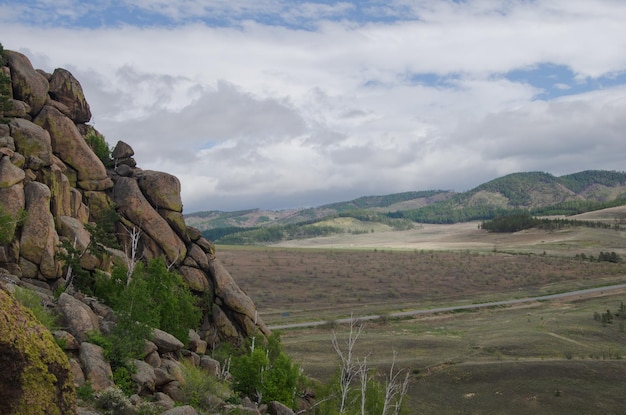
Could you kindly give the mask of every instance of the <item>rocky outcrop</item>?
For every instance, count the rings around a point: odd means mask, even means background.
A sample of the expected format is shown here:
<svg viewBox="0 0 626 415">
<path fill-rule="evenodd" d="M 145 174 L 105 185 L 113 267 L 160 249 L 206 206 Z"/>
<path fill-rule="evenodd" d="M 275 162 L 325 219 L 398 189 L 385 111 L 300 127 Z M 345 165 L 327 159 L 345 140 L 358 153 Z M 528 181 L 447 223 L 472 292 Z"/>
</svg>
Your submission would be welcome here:
<svg viewBox="0 0 626 415">
<path fill-rule="evenodd" d="M 55 253 L 58 248 L 59 240 L 55 227 L 54 220 L 50 211 L 50 190 L 45 184 L 34 181 L 28 181 L 24 187 L 25 205 L 27 214 L 25 222 L 21 229 L 20 246 L 20 257 L 38 266 L 39 273 L 32 275 L 23 275 L 32 278 L 55 279 L 60 277 L 61 266 L 55 259 Z"/>
<path fill-rule="evenodd" d="M 34 120 L 35 124 L 39 125 L 49 132 L 54 153 L 66 164 L 77 172 L 78 187 L 87 190 L 105 190 L 112 187 L 112 181 L 108 179 L 106 170 L 102 162 L 91 149 L 72 120 L 50 105 L 45 105 Z"/>
<path fill-rule="evenodd" d="M 144 246 L 150 250 L 146 253 L 148 258 L 153 258 L 165 254 L 167 261 L 179 263 L 186 255 L 186 246 L 166 221 L 149 202 L 140 188 L 137 180 L 129 177 L 118 177 L 115 182 L 112 195 L 113 202 L 117 204 L 119 212 L 131 223 L 130 227 L 140 230 L 150 239 L 144 241 Z M 160 192 L 165 193 L 170 189 L 162 188 Z M 125 241 L 125 245 L 129 245 L 130 241 Z"/>
<path fill-rule="evenodd" d="M 76 123 L 87 123 L 91 118 L 91 113 L 90 108 L 85 98 L 80 84 L 69 71 L 60 68 L 56 68 L 49 80 L 49 94 L 52 99 L 58 103 L 63 113 Z"/>
<path fill-rule="evenodd" d="M 86 342 L 80 344 L 80 359 L 84 372 L 86 381 L 90 383 L 91 387 L 94 391 L 102 391 L 115 385 L 112 380 L 112 370 L 109 362 L 105 359 L 104 350 L 100 346 Z"/>
<path fill-rule="evenodd" d="M 72 371 L 67 357 L 56 344 L 50 332 L 38 322 L 32 314 L 25 309 L 8 293 L 0 287 L 0 359 L 2 370 L 0 378 L 0 412 L 7 414 L 34 415 L 42 414 L 61 415 L 76 413 L 76 401 Z"/>
<path fill-rule="evenodd" d="M 225 341 L 240 346 L 248 337 L 270 335 L 269 330 L 258 317 L 254 304 L 215 257 L 215 246 L 198 231 L 184 223 L 180 181 L 172 174 L 140 169 L 133 157 L 135 152 L 126 142 L 118 141 L 109 160 L 101 160 L 88 144 L 88 139 L 101 136 L 88 122 L 92 114 L 79 82 L 67 70 L 57 69 L 51 74 L 33 68 L 26 56 L 6 50 L 6 66 L 0 67 L 0 72 L 11 78 L 11 92 L 6 99 L 13 108 L 1 114 L 0 131 L 0 215 L 3 219 L 0 231 L 0 286 L 5 281 L 34 290 L 47 303 L 56 306 L 62 328 L 52 334 L 32 321 L 32 316 L 21 309 L 10 296 L 0 289 L 0 412 L 11 414 L 76 414 L 74 387 L 89 385 L 93 390 L 105 392 L 113 385 L 111 367 L 101 346 L 90 343 L 101 333 L 107 334 L 116 323 L 111 309 L 81 292 L 64 292 L 55 301 L 52 292 L 55 288 L 68 286 L 68 264 L 62 260 L 70 248 L 82 253 L 78 264 L 94 278 L 96 272 L 110 272 L 112 263 L 127 256 L 133 235 L 138 237 L 137 257 L 145 261 L 162 256 L 171 270 L 177 271 L 197 298 L 204 313 L 200 327 L 192 328 L 187 345 L 162 330 L 154 330 L 150 339 L 146 339 L 145 356 L 133 363 L 137 369 L 132 378 L 139 394 L 173 413 L 195 413 L 192 407 L 174 407 L 174 400 L 180 401 L 185 387 L 181 360 L 187 360 L 213 376 L 223 376 L 219 363 L 208 356 L 210 349 Z M 119 249 L 108 247 L 102 254 L 92 255 L 88 248 L 96 243 L 88 229 L 105 220 L 113 209 L 118 218 L 113 231 Z M 67 355 L 62 353 L 54 339 L 63 346 Z"/>
<path fill-rule="evenodd" d="M 60 243 L 67 240 L 82 252 L 91 244 L 90 236 L 85 227 L 101 220 L 112 207 L 119 216 L 116 238 L 123 250 L 110 253 L 111 258 L 97 258 L 86 253 L 81 259 L 81 266 L 91 272 L 109 267 L 114 255 L 122 255 L 131 242 L 132 232 L 139 236 L 137 257 L 146 260 L 162 256 L 180 274 L 193 292 L 203 299 L 204 319 L 196 342 L 201 348 L 224 341 L 241 344 L 246 337 L 270 334 L 258 316 L 253 302 L 237 285 L 228 272 L 215 258 L 215 247 L 196 229 L 187 227 L 184 221 L 180 181 L 168 173 L 144 170 L 137 167 L 131 146 L 120 140 L 112 151 L 110 163 L 102 161 L 87 143 L 86 136 L 102 137 L 93 127 L 86 124 L 91 118 L 91 111 L 79 82 L 65 69 L 57 69 L 51 74 L 33 68 L 27 57 L 17 52 L 5 51 L 7 66 L 0 67 L 0 71 L 11 78 L 10 100 L 13 110 L 3 113 L 7 123 L 0 123 L 0 213 L 14 220 L 2 231 L 4 237 L 0 245 L 0 266 L 19 279 L 38 282 L 49 289 L 65 284 L 67 265 L 59 259 Z M 86 331 L 97 324 L 92 318 L 70 313 L 67 303 L 72 300 L 63 297 L 60 302 L 66 321 L 85 322 L 84 327 L 70 333 L 83 342 Z"/>
<path fill-rule="evenodd" d="M 13 97 L 16 100 L 24 102 L 30 108 L 29 115 L 36 115 L 41 109 L 48 98 L 49 84 L 45 77 L 36 71 L 27 57 L 20 53 L 12 51 L 5 51 L 6 58 L 10 69 Z"/>
<path fill-rule="evenodd" d="M 81 341 L 87 340 L 88 333 L 100 332 L 99 325 L 99 319 L 89 306 L 70 295 L 66 293 L 62 293 L 58 299 L 57 306 L 58 310 L 62 317 L 64 325 L 75 338 Z"/>
</svg>

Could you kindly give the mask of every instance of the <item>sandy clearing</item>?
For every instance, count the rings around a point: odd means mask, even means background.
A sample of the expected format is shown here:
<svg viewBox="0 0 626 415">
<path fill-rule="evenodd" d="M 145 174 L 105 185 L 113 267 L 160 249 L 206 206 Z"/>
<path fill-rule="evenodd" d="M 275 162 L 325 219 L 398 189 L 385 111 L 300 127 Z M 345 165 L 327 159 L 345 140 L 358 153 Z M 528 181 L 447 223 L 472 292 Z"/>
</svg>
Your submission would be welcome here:
<svg viewBox="0 0 626 415">
<path fill-rule="evenodd" d="M 377 232 L 357 235 L 345 234 L 299 240 L 284 241 L 273 245 L 277 247 L 302 248 L 380 248 L 418 250 L 464 250 L 468 249 L 479 250 L 508 249 L 513 248 L 534 247 L 543 243 L 554 243 L 571 240 L 575 237 L 576 233 L 569 231 L 548 232 L 540 230 L 531 230 L 519 232 L 512 234 L 488 233 L 478 228 L 481 222 L 467 222 L 458 224 L 446 225 L 424 224 L 411 230 L 401 231 Z"/>
</svg>

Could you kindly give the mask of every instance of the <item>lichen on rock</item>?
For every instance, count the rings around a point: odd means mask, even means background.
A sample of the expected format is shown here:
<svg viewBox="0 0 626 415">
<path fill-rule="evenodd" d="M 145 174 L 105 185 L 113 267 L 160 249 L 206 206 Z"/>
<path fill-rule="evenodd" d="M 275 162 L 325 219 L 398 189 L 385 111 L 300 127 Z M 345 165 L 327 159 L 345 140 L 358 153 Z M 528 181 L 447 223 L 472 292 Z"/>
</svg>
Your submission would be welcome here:
<svg viewBox="0 0 626 415">
<path fill-rule="evenodd" d="M 48 414 L 53 415 L 76 414 L 76 396 L 71 368 L 67 357 L 55 342 L 51 333 L 37 321 L 33 314 L 22 306 L 7 292 L 0 288 L 0 365 L 2 372 L 0 379 L 0 399 L 3 414 L 28 415 Z"/>
</svg>

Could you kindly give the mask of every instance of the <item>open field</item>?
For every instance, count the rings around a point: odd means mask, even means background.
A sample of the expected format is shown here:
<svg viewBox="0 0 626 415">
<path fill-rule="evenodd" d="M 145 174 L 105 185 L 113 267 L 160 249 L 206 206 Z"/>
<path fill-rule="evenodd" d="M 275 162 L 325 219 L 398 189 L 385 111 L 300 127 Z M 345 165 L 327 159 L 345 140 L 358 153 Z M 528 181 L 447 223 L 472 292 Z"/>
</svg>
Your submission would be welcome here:
<svg viewBox="0 0 626 415">
<path fill-rule="evenodd" d="M 350 235 L 284 243 L 279 247 L 218 247 L 217 255 L 238 283 L 253 298 L 265 323 L 272 324 L 300 321 L 332 320 L 352 315 L 387 314 L 394 311 L 451 306 L 548 294 L 626 281 L 625 263 L 592 262 L 575 259 L 577 253 L 597 256 L 600 251 L 614 251 L 626 258 L 625 232 L 578 228 L 551 233 L 534 230 L 512 234 L 485 234 L 473 224 L 431 225 L 410 231 Z M 594 295 L 461 312 L 442 313 L 401 319 L 387 318 L 367 323 L 354 351 L 382 373 L 388 368 L 395 350 L 397 365 L 412 374 L 408 395 L 411 414 L 623 414 L 623 380 L 626 375 L 626 320 L 618 318 L 608 325 L 594 320 L 594 313 L 615 312 L 626 299 L 626 290 Z M 347 328 L 331 323 L 314 328 L 289 330 L 282 333 L 283 344 L 289 355 L 300 363 L 309 376 L 326 382 L 334 375 L 338 362 L 330 342 L 333 330 L 341 336 Z"/>
<path fill-rule="evenodd" d="M 545 252 L 549 255 L 571 255 L 575 253 L 596 254 L 600 251 L 613 251 L 626 256 L 625 231 L 611 231 L 589 228 L 573 228 L 550 232 L 537 229 L 531 229 L 513 234 L 499 233 L 489 233 L 478 228 L 481 222 L 467 222 L 449 225 L 422 224 L 411 230 L 367 233 L 354 235 L 349 233 L 301 240 L 286 241 L 273 245 L 274 247 L 295 248 L 362 249 L 431 250 L 470 250 L 474 252 L 508 251 L 541 254 Z M 603 211 L 570 217 L 579 220 L 601 220 L 611 223 L 613 218 Z M 624 208 L 615 208 L 620 214 Z"/>
<path fill-rule="evenodd" d="M 468 224 L 454 225 L 433 225 L 419 234 L 420 240 L 434 240 L 428 243 L 429 249 L 406 245 L 390 247 L 389 240 L 405 232 L 341 236 L 345 241 L 351 236 L 354 243 L 350 249 L 340 244 L 324 247 L 301 249 L 278 247 L 218 247 L 217 255 L 241 287 L 252 297 L 266 323 L 275 324 L 314 319 L 325 320 L 354 315 L 378 314 L 407 309 L 472 303 L 542 295 L 623 282 L 626 271 L 622 264 L 575 260 L 577 253 L 598 256 L 600 251 L 615 251 L 624 256 L 624 232 L 620 232 L 582 228 L 577 230 L 549 233 L 542 231 L 521 232 L 515 235 L 487 234 Z M 484 248 L 485 242 L 470 238 L 476 231 L 491 243 L 498 240 L 497 250 Z M 373 248 L 363 243 L 363 237 L 376 237 L 383 247 Z M 460 244 L 451 240 L 465 240 L 463 249 L 447 250 Z M 310 247 L 311 239 L 299 242 Z M 539 248 L 529 249 L 537 244 Z M 312 241 L 329 239 L 317 238 Z"/>
<path fill-rule="evenodd" d="M 368 356 L 368 361 L 382 372 L 386 370 L 395 350 L 397 365 L 412 374 L 409 392 L 411 413 L 438 414 L 478 413 L 483 414 L 558 414 L 562 413 L 617 414 L 623 411 L 623 378 L 626 374 L 626 362 L 620 359 L 626 352 L 626 335 L 621 321 L 603 325 L 593 319 L 594 313 L 608 309 L 615 310 L 626 297 L 626 292 L 606 296 L 564 301 L 535 303 L 522 306 L 463 313 L 451 313 L 374 323 L 367 323 L 356 347 L 356 356 Z M 332 333 L 331 326 L 313 329 L 285 331 L 282 335 L 283 343 L 289 355 L 299 362 L 310 376 L 325 381 L 334 375 L 338 362 L 330 343 Z M 334 328 L 340 336 L 347 329 L 340 326 Z"/>
</svg>

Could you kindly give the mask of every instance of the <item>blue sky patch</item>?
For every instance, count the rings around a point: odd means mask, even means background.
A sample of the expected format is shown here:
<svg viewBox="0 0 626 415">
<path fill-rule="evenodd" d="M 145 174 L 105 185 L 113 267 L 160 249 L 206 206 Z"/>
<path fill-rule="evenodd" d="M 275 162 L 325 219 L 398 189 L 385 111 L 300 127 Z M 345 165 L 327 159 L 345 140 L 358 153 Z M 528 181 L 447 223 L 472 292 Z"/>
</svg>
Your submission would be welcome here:
<svg viewBox="0 0 626 415">
<path fill-rule="evenodd" d="M 307 1 L 303 0 L 289 0 L 281 2 L 220 2 L 214 3 L 198 1 L 195 5 L 194 14 L 190 16 L 187 4 L 172 2 L 167 7 L 159 8 L 142 7 L 122 1 L 98 2 L 77 2 L 73 5 L 65 3 L 52 3 L 40 0 L 11 1 L 0 0 L 0 5 L 10 6 L 14 5 L 20 21 L 26 24 L 63 27 L 90 28 L 117 27 L 127 25 L 142 27 L 169 27 L 195 23 L 202 23 L 212 27 L 225 27 L 238 26 L 244 21 L 254 21 L 261 24 L 308 30 L 314 29 L 320 21 L 349 21 L 362 24 L 369 23 L 386 23 L 414 18 L 408 6 L 399 6 L 376 0 L 353 2 L 330 0 Z"/>
<path fill-rule="evenodd" d="M 535 99 L 540 100 L 550 100 L 563 96 L 574 95 L 614 86 L 626 83 L 626 73 L 607 75 L 597 78 L 577 78 L 575 73 L 568 66 L 549 63 L 542 63 L 532 68 L 526 69 L 516 69 L 505 74 L 505 78 L 513 82 L 526 83 L 542 91 L 536 95 Z"/>
</svg>

